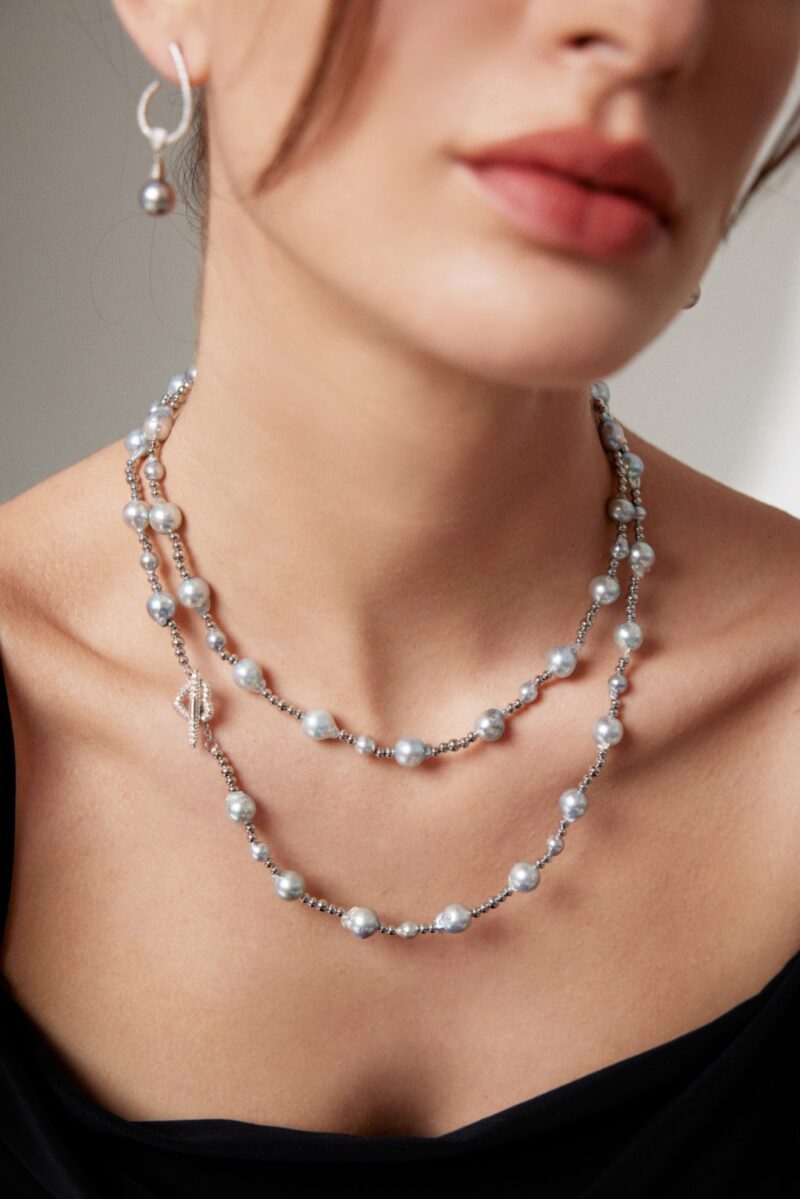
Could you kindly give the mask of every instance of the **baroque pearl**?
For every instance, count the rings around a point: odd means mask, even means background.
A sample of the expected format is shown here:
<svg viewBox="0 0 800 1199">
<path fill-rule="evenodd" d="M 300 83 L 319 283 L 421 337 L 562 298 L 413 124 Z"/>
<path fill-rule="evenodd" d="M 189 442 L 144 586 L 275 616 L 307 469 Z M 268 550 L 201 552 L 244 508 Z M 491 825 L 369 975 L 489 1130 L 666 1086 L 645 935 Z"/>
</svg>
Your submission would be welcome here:
<svg viewBox="0 0 800 1199">
<path fill-rule="evenodd" d="M 631 650 L 638 649 L 641 645 L 643 641 L 643 633 L 639 624 L 633 621 L 626 621 L 617 626 L 614 633 L 614 637 L 615 643 L 623 649 Z"/>
<path fill-rule="evenodd" d="M 623 693 L 628 689 L 629 681 L 625 675 L 620 673 L 614 673 L 608 680 L 609 691 L 614 695 Z"/>
<path fill-rule="evenodd" d="M 520 892 L 528 892 L 534 889 L 540 882 L 540 872 L 537 864 L 526 861 L 520 861 L 513 866 L 508 876 L 508 885 L 512 890 Z"/>
<path fill-rule="evenodd" d="M 595 721 L 592 730 L 593 739 L 601 747 L 615 746 L 623 737 L 623 726 L 619 719 L 610 715 L 603 715 Z"/>
<path fill-rule="evenodd" d="M 460 903 L 450 903 L 437 916 L 434 922 L 435 926 L 447 932 L 455 933 L 465 931 L 472 922 L 472 913 L 470 909 Z"/>
<path fill-rule="evenodd" d="M 330 712 L 322 709 L 315 709 L 304 712 L 301 718 L 301 723 L 304 730 L 309 737 L 316 740 L 335 739 L 339 737 L 339 731 Z"/>
<path fill-rule="evenodd" d="M 163 591 L 156 591 L 147 599 L 147 610 L 151 617 L 161 626 L 165 626 L 174 615 L 176 607 L 176 600 L 170 593 Z"/>
<path fill-rule="evenodd" d="M 562 852 L 564 848 L 564 841 L 560 834 L 553 834 L 547 838 L 547 847 L 550 854 L 554 856 Z"/>
<path fill-rule="evenodd" d="M 590 391 L 591 396 L 599 400 L 606 404 L 610 398 L 610 390 L 606 380 L 595 380 L 592 385 Z"/>
<path fill-rule="evenodd" d="M 490 708 L 479 715 L 474 726 L 474 731 L 487 741 L 493 741 L 499 739 L 505 731 L 505 721 L 501 710 Z"/>
<path fill-rule="evenodd" d="M 567 677 L 573 673 L 577 664 L 577 655 L 573 647 L 568 645 L 557 645 L 550 649 L 547 660 L 548 668 L 559 678 Z"/>
<path fill-rule="evenodd" d="M 521 685 L 519 689 L 519 698 L 526 704 L 533 702 L 537 698 L 538 692 L 538 683 L 534 680 L 528 680 Z"/>
<path fill-rule="evenodd" d="M 425 744 L 421 739 L 414 737 L 403 737 L 394 744 L 393 751 L 395 760 L 399 765 L 409 767 L 416 766 L 422 762 L 426 755 Z"/>
<path fill-rule="evenodd" d="M 355 906 L 344 913 L 340 919 L 341 924 L 358 938 L 363 939 L 372 935 L 380 928 L 380 919 L 371 908 Z"/>
<path fill-rule="evenodd" d="M 166 407 L 158 407 L 155 411 L 148 414 L 143 423 L 143 431 L 149 440 L 165 441 L 173 427 L 173 420 L 171 412 Z"/>
<path fill-rule="evenodd" d="M 397 934 L 404 939 L 412 939 L 419 934 L 419 925 L 413 921 L 404 921 L 397 929 Z"/>
<path fill-rule="evenodd" d="M 210 630 L 206 635 L 205 640 L 207 645 L 217 653 L 224 648 L 227 641 L 227 637 L 220 629 L 215 627 Z"/>
<path fill-rule="evenodd" d="M 590 581 L 588 589 L 592 598 L 604 606 L 613 602 L 620 596 L 620 582 L 614 577 L 608 574 L 596 576 Z"/>
<path fill-rule="evenodd" d="M 244 690 L 259 691 L 264 684 L 263 672 L 259 664 L 252 658 L 240 658 L 233 666 L 233 677 L 236 684 Z"/>
<path fill-rule="evenodd" d="M 139 558 L 139 562 L 142 568 L 147 572 L 154 571 L 158 565 L 160 560 L 158 555 L 152 551 L 143 551 Z"/>
<path fill-rule="evenodd" d="M 561 795 L 559 801 L 560 808 L 564 819 L 571 823 L 578 818 L 583 815 L 587 807 L 587 799 L 584 793 L 578 789 L 567 789 Z"/>
<path fill-rule="evenodd" d="M 138 500 L 131 500 L 122 508 L 122 516 L 126 523 L 139 532 L 143 531 L 147 526 L 149 522 L 150 508 L 144 501 Z"/>
<path fill-rule="evenodd" d="M 612 556 L 617 560 L 624 560 L 629 556 L 630 550 L 630 545 L 626 536 L 623 534 L 618 537 L 612 547 Z"/>
<path fill-rule="evenodd" d="M 251 854 L 254 860 L 261 861 L 266 861 L 269 856 L 269 846 L 263 841 L 257 840 L 251 843 Z"/>
<path fill-rule="evenodd" d="M 610 518 L 614 520 L 618 523 L 628 523 L 633 520 L 635 514 L 635 506 L 627 499 L 623 497 L 614 497 L 607 502 L 607 512 Z"/>
<path fill-rule="evenodd" d="M 165 474 L 165 467 L 159 458 L 150 455 L 143 465 L 142 470 L 146 478 L 150 480 L 159 480 L 163 478 Z"/>
<path fill-rule="evenodd" d="M 178 598 L 180 603 L 190 609 L 200 611 L 207 611 L 210 604 L 210 588 L 208 582 L 199 576 L 193 576 L 187 579 L 182 580 L 178 590 Z"/>
<path fill-rule="evenodd" d="M 375 739 L 368 735 L 361 735 L 356 738 L 354 745 L 355 751 L 360 754 L 366 755 L 375 753 L 377 746 Z"/>
<path fill-rule="evenodd" d="M 256 805 L 254 800 L 244 792 L 239 790 L 227 793 L 227 811 L 231 820 L 246 823 L 252 820 L 256 811 Z"/>
<path fill-rule="evenodd" d="M 151 506 L 149 517 L 151 526 L 156 532 L 166 534 L 174 531 L 181 526 L 183 515 L 181 509 L 172 502 L 164 500 L 158 500 Z"/>
<path fill-rule="evenodd" d="M 623 453 L 622 458 L 623 465 L 630 479 L 638 479 L 644 471 L 645 467 L 644 462 L 640 456 L 630 451 Z"/>
<path fill-rule="evenodd" d="M 276 894 L 281 898 L 288 900 L 293 900 L 301 898 L 305 891 L 305 885 L 303 877 L 297 872 L 292 870 L 286 870 L 273 875 L 273 883 Z"/>
<path fill-rule="evenodd" d="M 633 544 L 630 551 L 630 560 L 632 568 L 635 566 L 639 572 L 644 573 L 651 568 L 655 560 L 655 552 L 650 544 L 642 540 L 636 540 Z"/>
<path fill-rule="evenodd" d="M 599 430 L 602 443 L 606 449 L 618 450 L 624 448 L 625 436 L 623 426 L 615 419 L 611 418 L 601 421 Z"/>
<path fill-rule="evenodd" d="M 130 431 L 124 438 L 124 444 L 129 453 L 129 457 L 139 457 L 147 451 L 146 440 L 143 428 L 139 427 Z"/>
</svg>

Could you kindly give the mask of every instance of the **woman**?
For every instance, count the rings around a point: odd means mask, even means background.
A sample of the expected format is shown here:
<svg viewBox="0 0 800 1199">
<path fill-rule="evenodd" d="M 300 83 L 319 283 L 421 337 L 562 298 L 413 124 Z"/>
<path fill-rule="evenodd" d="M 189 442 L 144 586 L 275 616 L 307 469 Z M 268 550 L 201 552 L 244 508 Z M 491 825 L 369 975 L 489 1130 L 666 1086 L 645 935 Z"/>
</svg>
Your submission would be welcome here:
<svg viewBox="0 0 800 1199">
<path fill-rule="evenodd" d="M 709 479 L 626 429 L 626 451 L 645 463 L 640 496 L 656 561 L 642 573 L 636 621 L 644 632 L 618 712 L 623 740 L 591 736 L 608 703 L 626 596 L 601 609 L 564 686 L 557 672 L 503 729 L 494 716 L 463 750 L 408 769 L 326 738 L 316 747 L 272 705 L 259 704 L 206 645 L 207 627 L 182 605 L 174 616 L 189 660 L 212 689 L 214 734 L 258 810 L 252 823 L 282 869 L 300 872 L 308 895 L 371 908 L 391 927 L 499 894 L 511 865 L 536 863 L 599 746 L 608 761 L 547 863 L 514 876 L 531 885 L 450 935 L 360 935 L 304 902 L 281 902 L 221 808 L 220 763 L 190 747 L 172 701 L 185 679 L 160 621 L 149 619 L 136 539 L 120 520 L 129 452 L 117 441 L 3 506 L 3 661 L 16 747 L 16 835 L 4 954 L 4 1067 L 15 1102 L 4 1133 L 4 1168 L 19 1192 L 70 1195 L 260 1195 L 267 1161 L 475 1161 L 525 1169 L 553 1195 L 712 1195 L 755 1180 L 773 1195 L 798 1166 L 775 1090 L 797 1065 L 789 1000 L 800 991 L 796 720 L 800 695 L 800 530 L 797 519 Z M 380 5 L 114 2 L 121 22 L 162 78 L 180 83 L 168 43 L 178 43 L 192 85 L 204 92 L 186 169 L 202 211 L 204 263 L 195 377 L 163 448 L 164 495 L 181 509 L 191 574 L 211 582 L 214 622 L 296 712 L 328 708 L 338 724 L 390 747 L 406 734 L 456 739 L 570 640 L 619 531 L 606 506 L 616 486 L 589 389 L 648 345 L 685 307 L 716 247 L 798 63 L 800 3 L 666 0 L 385 0 Z M 594 177 L 560 184 L 484 148 L 566 125 L 590 132 Z M 647 151 L 620 159 L 640 200 L 614 198 L 602 170 L 615 146 L 640 141 Z M 166 591 L 178 592 L 168 538 L 151 531 Z"/>
</svg>

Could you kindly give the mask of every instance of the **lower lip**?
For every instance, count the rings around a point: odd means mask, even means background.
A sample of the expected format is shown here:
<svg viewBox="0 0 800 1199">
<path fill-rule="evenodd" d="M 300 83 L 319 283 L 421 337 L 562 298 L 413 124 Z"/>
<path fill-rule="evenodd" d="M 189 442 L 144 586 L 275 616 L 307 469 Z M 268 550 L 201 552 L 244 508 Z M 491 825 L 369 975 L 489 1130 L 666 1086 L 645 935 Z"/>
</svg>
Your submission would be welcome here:
<svg viewBox="0 0 800 1199">
<path fill-rule="evenodd" d="M 470 174 L 479 181 L 483 192 L 519 229 L 539 242 L 598 258 L 625 258 L 644 254 L 658 245 L 667 232 L 662 219 L 653 209 L 628 197 L 588 188 L 570 177 L 534 167 L 503 163 L 464 163 Z"/>
</svg>

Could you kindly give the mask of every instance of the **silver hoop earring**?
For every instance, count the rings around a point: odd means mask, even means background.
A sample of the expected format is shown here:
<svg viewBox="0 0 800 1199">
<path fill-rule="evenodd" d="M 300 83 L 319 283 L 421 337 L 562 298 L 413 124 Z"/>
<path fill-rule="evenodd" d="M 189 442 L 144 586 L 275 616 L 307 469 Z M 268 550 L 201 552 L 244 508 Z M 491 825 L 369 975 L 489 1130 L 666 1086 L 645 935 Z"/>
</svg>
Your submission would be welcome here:
<svg viewBox="0 0 800 1199">
<path fill-rule="evenodd" d="M 168 214 L 173 210 L 175 203 L 175 190 L 164 178 L 163 153 L 164 147 L 177 141 L 186 131 L 191 120 L 193 104 L 191 86 L 186 66 L 178 42 L 169 42 L 168 47 L 174 61 L 180 82 L 182 98 L 182 114 L 179 124 L 170 134 L 161 126 L 152 127 L 147 120 L 146 110 L 150 99 L 162 84 L 156 79 L 142 92 L 137 108 L 137 121 L 142 132 L 150 143 L 153 154 L 153 164 L 148 182 L 140 189 L 138 197 L 140 206 L 149 214 L 155 216 Z"/>
<path fill-rule="evenodd" d="M 682 307 L 687 308 L 692 308 L 697 304 L 701 296 L 701 288 L 699 284 L 691 294 L 687 303 Z"/>
</svg>

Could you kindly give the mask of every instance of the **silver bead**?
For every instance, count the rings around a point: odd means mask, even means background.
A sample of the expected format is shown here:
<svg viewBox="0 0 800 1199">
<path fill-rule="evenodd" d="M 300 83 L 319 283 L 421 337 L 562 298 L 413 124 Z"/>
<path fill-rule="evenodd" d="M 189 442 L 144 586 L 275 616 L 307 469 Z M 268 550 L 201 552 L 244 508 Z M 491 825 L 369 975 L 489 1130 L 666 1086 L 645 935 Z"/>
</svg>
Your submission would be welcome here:
<svg viewBox="0 0 800 1199">
<path fill-rule="evenodd" d="M 615 673 L 609 677 L 608 682 L 609 691 L 613 695 L 621 694 L 628 690 L 629 680 L 624 674 L 619 673 Z"/>
<path fill-rule="evenodd" d="M 167 395 L 171 396 L 178 392 L 185 384 L 185 374 L 177 373 L 171 377 L 167 386 Z"/>
<path fill-rule="evenodd" d="M 355 906 L 351 908 L 341 916 L 340 921 L 342 926 L 359 938 L 363 939 L 372 935 L 380 928 L 381 922 L 376 913 L 371 908 Z"/>
<path fill-rule="evenodd" d="M 550 854 L 554 856 L 562 852 L 564 848 L 564 841 L 560 834 L 553 834 L 547 838 L 547 849 Z"/>
<path fill-rule="evenodd" d="M 139 457 L 147 451 L 146 440 L 143 428 L 139 427 L 130 431 L 125 437 L 124 442 L 125 447 L 130 457 Z"/>
<path fill-rule="evenodd" d="M 237 822 L 246 823 L 252 820 L 256 811 L 256 805 L 254 800 L 241 789 L 227 793 L 227 809 L 230 819 Z"/>
<path fill-rule="evenodd" d="M 567 789 L 560 795 L 559 804 L 564 819 L 571 823 L 578 818 L 583 815 L 587 807 L 587 800 L 585 795 L 580 789 Z"/>
<path fill-rule="evenodd" d="M 554 673 L 556 677 L 563 678 L 572 674 L 577 664 L 577 655 L 573 647 L 569 645 L 558 645 L 551 648 L 548 654 L 547 663 L 548 669 Z"/>
<path fill-rule="evenodd" d="M 253 859 L 257 861 L 266 861 L 269 857 L 269 846 L 263 841 L 256 840 L 252 842 L 250 848 Z"/>
<path fill-rule="evenodd" d="M 161 626 L 165 626 L 174 615 L 176 607 L 175 598 L 167 592 L 157 590 L 147 599 L 147 610 L 151 617 Z"/>
<path fill-rule="evenodd" d="M 630 549 L 630 545 L 625 535 L 620 535 L 613 544 L 612 549 L 612 556 L 618 561 L 626 559 L 629 555 Z"/>
<path fill-rule="evenodd" d="M 142 468 L 143 473 L 148 480 L 159 480 L 163 478 L 165 474 L 165 467 L 159 458 L 151 455 L 147 459 Z"/>
<path fill-rule="evenodd" d="M 157 500 L 150 509 L 150 525 L 158 533 L 167 534 L 172 532 L 181 526 L 183 515 L 179 507 L 170 501 Z"/>
<path fill-rule="evenodd" d="M 140 565 L 147 573 L 154 571 L 158 565 L 160 560 L 158 555 L 154 552 L 150 551 L 144 551 L 139 558 Z"/>
<path fill-rule="evenodd" d="M 252 658 L 240 658 L 234 665 L 232 670 L 234 682 L 243 689 L 253 691 L 260 691 L 264 684 L 264 677 L 260 665 Z"/>
<path fill-rule="evenodd" d="M 340 733 L 330 712 L 320 709 L 316 709 L 304 712 L 301 718 L 301 723 L 304 730 L 309 737 L 316 740 L 331 739 L 337 739 Z"/>
<path fill-rule="evenodd" d="M 532 702 L 537 698 L 538 692 L 538 684 L 536 680 L 528 680 L 521 685 L 519 689 L 519 697 L 526 705 Z"/>
<path fill-rule="evenodd" d="M 644 462 L 640 456 L 630 451 L 628 451 L 622 454 L 622 462 L 625 470 L 629 477 L 638 479 L 644 472 L 645 466 Z"/>
<path fill-rule="evenodd" d="M 164 441 L 172 430 L 173 422 L 172 416 L 168 409 L 161 407 L 147 415 L 143 423 L 143 429 L 146 436 L 149 440 Z"/>
<path fill-rule="evenodd" d="M 601 420 L 599 431 L 602 443 L 606 449 L 614 450 L 623 449 L 625 442 L 625 435 L 624 430 L 620 422 L 612 418 Z"/>
<path fill-rule="evenodd" d="M 187 579 L 183 579 L 178 588 L 178 599 L 181 604 L 195 611 L 206 612 L 210 605 L 210 587 L 207 581 L 199 576 L 193 576 Z"/>
<path fill-rule="evenodd" d="M 375 753 L 377 746 L 375 739 L 368 735 L 359 735 L 354 744 L 354 748 L 357 753 L 364 755 L 370 755 Z"/>
<path fill-rule="evenodd" d="M 227 642 L 227 637 L 220 629 L 215 627 L 206 634 L 205 641 L 209 648 L 217 652 L 223 649 Z"/>
<path fill-rule="evenodd" d="M 393 748 L 393 754 L 396 762 L 401 766 L 414 767 L 421 763 L 426 758 L 426 749 L 425 744 L 421 739 L 414 737 L 403 737 L 396 742 Z"/>
<path fill-rule="evenodd" d="M 305 891 L 305 884 L 303 878 L 298 872 L 291 870 L 286 870 L 273 875 L 273 883 L 276 894 L 281 898 L 288 900 L 293 900 L 301 898 Z"/>
<path fill-rule="evenodd" d="M 588 586 L 589 594 L 602 605 L 607 605 L 615 601 L 620 596 L 620 585 L 618 580 L 613 576 L 605 574 L 593 577 Z"/>
<path fill-rule="evenodd" d="M 138 195 L 139 203 L 142 209 L 151 215 L 157 216 L 169 214 L 174 208 L 176 199 L 174 189 L 162 179 L 149 179 L 141 188 Z"/>
<path fill-rule="evenodd" d="M 405 939 L 414 939 L 419 933 L 419 925 L 413 921 L 404 921 L 397 929 L 397 935 Z"/>
<path fill-rule="evenodd" d="M 458 933 L 466 930 L 472 922 L 472 913 L 470 909 L 460 903 L 450 903 L 435 917 L 434 926 L 447 932 Z"/>
<path fill-rule="evenodd" d="M 633 520 L 635 513 L 635 507 L 627 498 L 621 497 L 612 497 L 607 504 L 607 512 L 610 518 L 614 520 L 618 523 L 627 523 Z"/>
<path fill-rule="evenodd" d="M 623 726 L 619 719 L 610 715 L 604 715 L 596 720 L 592 728 L 592 737 L 599 747 L 604 748 L 616 745 L 621 741 L 623 734 Z"/>
<path fill-rule="evenodd" d="M 495 708 L 490 708 L 479 715 L 474 725 L 474 731 L 480 735 L 485 741 L 494 741 L 500 738 L 505 730 L 505 722 L 502 712 Z"/>
<path fill-rule="evenodd" d="M 518 892 L 528 892 L 534 889 L 540 882 L 540 873 L 537 864 L 526 861 L 520 861 L 514 865 L 508 875 L 508 884 L 511 889 Z"/>
<path fill-rule="evenodd" d="M 617 626 L 614 632 L 614 641 L 621 648 L 627 650 L 634 650 L 639 648 L 643 641 L 643 632 L 639 624 L 633 621 L 626 621 Z"/>
<path fill-rule="evenodd" d="M 652 546 L 644 540 L 635 540 L 631 547 L 630 556 L 631 567 L 636 566 L 637 570 L 643 573 L 649 571 L 655 560 L 655 553 Z"/>
<path fill-rule="evenodd" d="M 122 516 L 125 522 L 137 531 L 140 532 L 146 528 L 149 522 L 150 508 L 144 501 L 138 500 L 131 500 L 122 508 Z"/>
</svg>

